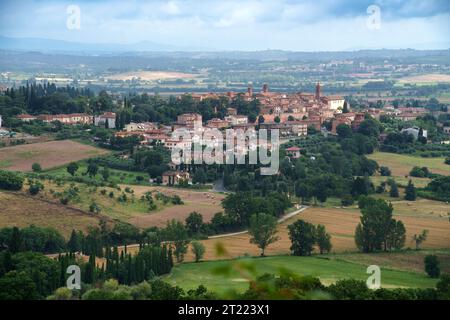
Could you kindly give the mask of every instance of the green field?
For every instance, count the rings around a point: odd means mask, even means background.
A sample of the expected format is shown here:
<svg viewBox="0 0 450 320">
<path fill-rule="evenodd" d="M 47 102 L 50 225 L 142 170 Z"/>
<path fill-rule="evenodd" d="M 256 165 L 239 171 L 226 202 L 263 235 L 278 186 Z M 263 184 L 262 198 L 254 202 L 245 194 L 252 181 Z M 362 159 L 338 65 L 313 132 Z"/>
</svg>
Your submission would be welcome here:
<svg viewBox="0 0 450 320">
<path fill-rule="evenodd" d="M 108 168 L 110 175 L 108 179 L 108 183 L 121 184 L 129 184 L 148 185 L 149 175 L 144 172 L 135 172 L 122 170 L 112 169 Z M 45 171 L 45 173 L 49 174 L 55 177 L 68 178 L 72 177 L 67 171 L 67 166 L 62 166 L 57 168 Z M 78 162 L 79 168 L 75 176 L 78 177 L 84 177 L 88 180 L 90 178 L 86 175 L 82 176 L 87 170 L 87 164 L 84 160 L 80 162 Z M 101 173 L 104 167 L 99 167 L 98 174 L 94 177 L 98 182 L 103 181 Z M 145 177 L 143 181 L 139 182 L 135 178 L 139 176 Z"/>
<path fill-rule="evenodd" d="M 261 258 L 247 258 L 235 260 L 193 263 L 185 263 L 174 267 L 171 274 L 164 278 L 172 284 L 180 286 L 184 289 L 192 289 L 197 287 L 202 284 L 212 291 L 223 293 L 229 290 L 244 291 L 248 286 L 248 281 L 238 272 L 234 270 L 229 276 L 215 275 L 214 272 L 217 268 L 223 268 L 229 264 L 250 263 L 254 265 L 257 275 L 261 275 L 265 273 L 279 274 L 283 270 L 288 270 L 298 275 L 308 275 L 319 277 L 323 284 L 328 285 L 340 279 L 351 278 L 362 280 L 366 280 L 368 276 L 366 269 L 368 265 L 352 262 L 344 261 L 336 258 L 337 256 L 330 255 L 329 257 L 309 257 L 277 256 Z M 381 281 L 382 287 L 388 288 L 397 287 L 411 287 L 420 288 L 435 287 L 436 280 L 430 278 L 423 274 L 413 272 L 382 268 L 381 271 Z"/>
<path fill-rule="evenodd" d="M 378 162 L 379 166 L 386 166 L 390 168 L 393 176 L 405 176 L 409 175 L 410 170 L 415 166 L 422 167 L 427 167 L 433 173 L 445 175 L 450 175 L 450 165 L 444 164 L 445 158 L 441 157 L 437 158 L 425 158 L 408 155 L 390 153 L 382 152 L 377 152 L 368 156 L 368 158 L 372 159 Z"/>
</svg>

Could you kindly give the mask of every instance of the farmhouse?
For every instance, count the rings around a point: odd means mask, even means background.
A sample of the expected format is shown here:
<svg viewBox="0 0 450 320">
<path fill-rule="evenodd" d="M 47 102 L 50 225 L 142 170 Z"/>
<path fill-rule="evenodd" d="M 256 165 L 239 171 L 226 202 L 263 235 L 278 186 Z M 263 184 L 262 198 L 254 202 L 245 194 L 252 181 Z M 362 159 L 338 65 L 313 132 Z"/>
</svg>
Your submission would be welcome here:
<svg viewBox="0 0 450 320">
<path fill-rule="evenodd" d="M 94 125 L 99 126 L 103 126 L 112 129 L 116 127 L 116 114 L 112 112 L 105 112 L 104 114 L 97 116 L 94 117 Z"/>
<path fill-rule="evenodd" d="M 190 177 L 188 172 L 174 171 L 167 171 L 162 174 L 162 184 L 171 186 L 172 185 L 176 185 L 183 181 L 189 181 Z"/>
<path fill-rule="evenodd" d="M 297 147 L 291 147 L 286 149 L 286 153 L 289 157 L 293 159 L 297 159 L 301 157 L 301 152 L 300 154 L 301 148 Z"/>
<path fill-rule="evenodd" d="M 37 117 L 27 114 L 23 114 L 16 116 L 16 118 L 24 122 L 29 122 L 37 119 Z"/>
<path fill-rule="evenodd" d="M 419 138 L 420 134 L 424 137 L 427 138 L 427 130 L 422 130 L 422 135 L 421 133 L 421 129 L 417 127 L 413 127 L 411 128 L 403 129 L 402 128 L 401 133 L 406 133 L 412 135 L 416 140 Z"/>
</svg>

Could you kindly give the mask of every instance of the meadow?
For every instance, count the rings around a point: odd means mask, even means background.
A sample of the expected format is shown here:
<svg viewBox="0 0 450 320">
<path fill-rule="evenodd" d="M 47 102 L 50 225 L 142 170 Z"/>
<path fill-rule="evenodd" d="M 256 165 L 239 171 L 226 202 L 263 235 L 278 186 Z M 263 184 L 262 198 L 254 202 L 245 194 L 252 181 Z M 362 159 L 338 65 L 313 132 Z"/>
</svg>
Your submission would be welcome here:
<svg viewBox="0 0 450 320">
<path fill-rule="evenodd" d="M 320 278 L 321 282 L 326 285 L 331 284 L 338 280 L 351 278 L 365 281 L 368 277 L 366 270 L 368 265 L 336 259 L 340 256 L 327 255 L 323 256 L 300 257 L 292 256 L 274 256 L 262 258 L 247 258 L 225 261 L 212 261 L 196 263 L 186 263 L 175 266 L 170 275 L 164 277 L 165 280 L 186 290 L 195 288 L 202 284 L 212 291 L 224 293 L 230 290 L 243 291 L 248 288 L 248 281 L 265 273 L 278 274 L 287 271 L 300 276 L 312 276 Z M 434 287 L 437 280 L 432 279 L 421 273 L 381 267 L 381 285 L 385 288 L 401 287 L 424 288 Z M 216 274 L 219 271 L 232 265 L 232 272 L 226 276 Z M 252 274 L 242 270 L 241 264 L 250 265 L 256 271 Z"/>
</svg>

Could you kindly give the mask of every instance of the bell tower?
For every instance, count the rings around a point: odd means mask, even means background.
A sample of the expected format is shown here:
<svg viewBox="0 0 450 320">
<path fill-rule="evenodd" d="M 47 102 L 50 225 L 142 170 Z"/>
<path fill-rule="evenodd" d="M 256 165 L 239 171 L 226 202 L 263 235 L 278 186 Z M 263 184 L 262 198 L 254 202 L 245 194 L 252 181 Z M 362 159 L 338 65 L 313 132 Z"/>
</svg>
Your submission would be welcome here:
<svg viewBox="0 0 450 320">
<path fill-rule="evenodd" d="M 316 87 L 315 94 L 315 98 L 316 100 L 320 100 L 320 93 L 321 87 L 319 82 L 317 82 Z"/>
</svg>

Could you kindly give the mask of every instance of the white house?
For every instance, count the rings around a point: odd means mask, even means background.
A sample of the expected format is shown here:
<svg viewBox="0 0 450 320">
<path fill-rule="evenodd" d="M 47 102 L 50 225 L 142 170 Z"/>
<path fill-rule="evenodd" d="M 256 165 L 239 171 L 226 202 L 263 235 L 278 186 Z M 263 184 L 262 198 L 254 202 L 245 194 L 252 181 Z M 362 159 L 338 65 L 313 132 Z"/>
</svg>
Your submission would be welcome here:
<svg viewBox="0 0 450 320">
<path fill-rule="evenodd" d="M 413 135 L 414 139 L 416 139 L 416 141 L 419 137 L 420 128 L 418 127 L 410 127 L 412 128 L 403 129 L 402 128 L 401 133 L 406 133 L 412 135 Z M 422 134 L 423 137 L 427 138 L 427 130 L 422 130 L 423 133 Z"/>
</svg>

